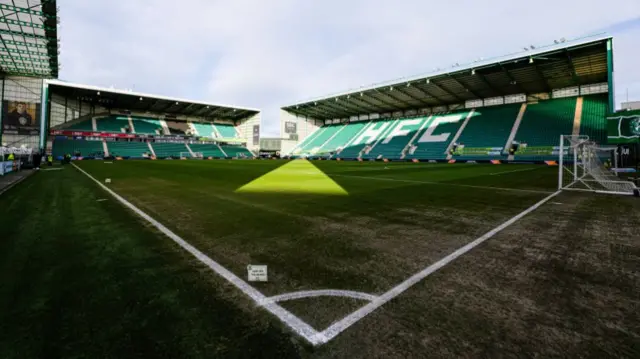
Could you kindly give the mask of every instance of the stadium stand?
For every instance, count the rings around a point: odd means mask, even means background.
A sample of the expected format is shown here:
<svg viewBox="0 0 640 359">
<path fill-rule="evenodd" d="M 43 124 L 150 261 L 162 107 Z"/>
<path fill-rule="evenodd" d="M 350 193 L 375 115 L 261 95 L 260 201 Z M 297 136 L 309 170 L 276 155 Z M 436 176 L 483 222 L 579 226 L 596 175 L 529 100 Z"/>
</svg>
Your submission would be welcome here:
<svg viewBox="0 0 640 359">
<path fill-rule="evenodd" d="M 199 123 L 193 122 L 192 124 L 196 131 L 196 135 L 199 136 L 205 137 L 209 137 L 211 138 L 216 137 L 215 134 L 212 124 L 208 123 Z"/>
<path fill-rule="evenodd" d="M 96 120 L 97 126 L 97 130 L 103 132 L 115 132 L 119 133 L 126 132 L 125 129 L 129 128 L 129 121 L 128 117 L 116 116 L 110 116 L 112 117 L 101 118 Z"/>
<path fill-rule="evenodd" d="M 227 124 L 214 124 L 214 126 L 217 130 L 217 131 L 220 135 L 220 137 L 227 138 L 234 138 L 238 137 L 237 133 L 234 126 Z"/>
<path fill-rule="evenodd" d="M 221 146 L 222 150 L 227 154 L 227 157 L 253 157 L 253 155 L 247 148 L 239 146 L 232 146 L 229 145 L 225 146 Z"/>
<path fill-rule="evenodd" d="M 461 145 L 465 145 L 463 154 L 466 156 L 485 156 L 499 148 L 498 152 L 503 150 L 518 114 L 521 104 L 510 104 L 505 106 L 485 107 L 476 109 L 470 119 L 461 135 L 456 142 Z"/>
<path fill-rule="evenodd" d="M 188 152 L 187 146 L 183 143 L 161 143 L 155 142 L 157 143 L 152 143 L 152 146 L 156 155 L 156 157 L 160 158 L 169 157 L 179 157 L 181 152 Z"/>
<path fill-rule="evenodd" d="M 434 115 L 427 126 L 425 126 L 412 145 L 418 146 L 413 153 L 408 153 L 405 158 L 410 159 L 443 159 L 447 156 L 445 152 L 457 131 L 465 120 L 469 111 L 455 113 Z M 429 130 L 433 131 L 430 137 L 433 138 L 423 142 Z M 435 137 L 439 137 L 438 141 Z"/>
<path fill-rule="evenodd" d="M 421 118 L 405 119 L 407 118 L 400 119 L 396 121 L 392 121 L 386 132 L 379 140 L 369 152 L 368 154 L 362 156 L 362 158 L 382 158 L 393 159 L 400 158 L 402 154 L 402 151 L 420 128 L 423 123 L 427 120 L 427 117 L 419 117 Z M 392 137 L 391 136 L 398 130 L 403 130 L 403 135 L 398 134 Z"/>
<path fill-rule="evenodd" d="M 103 141 L 74 140 L 61 140 L 55 139 L 53 146 L 52 153 L 55 158 L 61 157 L 65 154 L 70 154 L 74 156 L 79 153 L 82 157 L 91 157 L 97 155 L 104 155 Z"/>
<path fill-rule="evenodd" d="M 220 158 L 225 157 L 225 156 L 217 145 L 213 144 L 191 144 L 188 146 L 190 146 L 193 152 L 201 152 L 205 158 L 209 157 Z"/>
<path fill-rule="evenodd" d="M 314 154 L 321 149 L 322 146 L 330 139 L 342 128 L 347 125 L 341 124 L 332 124 L 323 127 L 319 131 L 318 135 L 316 136 L 304 146 L 301 150 L 303 153 Z"/>
<path fill-rule="evenodd" d="M 133 141 L 129 142 L 125 141 L 106 141 L 110 156 L 121 157 L 142 158 L 144 153 L 151 153 L 147 142 Z"/>
<path fill-rule="evenodd" d="M 87 120 L 81 121 L 73 124 L 68 127 L 66 128 L 70 130 L 89 131 L 94 131 L 92 122 L 91 118 Z"/>
<path fill-rule="evenodd" d="M 135 133 L 142 134 L 155 134 L 162 133 L 162 127 L 159 120 L 155 119 L 141 118 L 132 118 L 134 126 Z"/>
<path fill-rule="evenodd" d="M 361 151 L 365 149 L 366 146 L 373 145 L 378 138 L 387 130 L 391 120 L 387 119 L 382 120 L 376 120 L 367 125 L 363 131 L 355 136 L 339 154 L 337 157 L 344 158 L 358 158 Z"/>
<path fill-rule="evenodd" d="M 342 148 L 368 124 L 368 121 L 358 122 L 350 123 L 344 126 L 342 130 L 336 133 L 334 137 L 327 141 L 317 153 L 319 155 L 327 157 L 331 157 L 331 153 L 333 153 L 340 148 Z"/>
<path fill-rule="evenodd" d="M 591 140 L 594 140 L 599 143 L 606 143 L 607 139 L 607 133 L 606 122 L 603 120 L 609 111 L 608 98 L 606 94 L 601 94 L 597 95 L 584 96 L 580 132 L 581 134 L 588 135 Z"/>
<path fill-rule="evenodd" d="M 515 140 L 527 145 L 523 147 L 516 153 L 516 157 L 523 159 L 535 159 L 531 156 L 550 156 L 553 152 L 553 147 L 558 145 L 560 134 L 572 134 L 577 99 L 574 97 L 541 101 L 536 104 L 529 104 L 525 112 L 521 123 L 515 138 Z"/>
</svg>

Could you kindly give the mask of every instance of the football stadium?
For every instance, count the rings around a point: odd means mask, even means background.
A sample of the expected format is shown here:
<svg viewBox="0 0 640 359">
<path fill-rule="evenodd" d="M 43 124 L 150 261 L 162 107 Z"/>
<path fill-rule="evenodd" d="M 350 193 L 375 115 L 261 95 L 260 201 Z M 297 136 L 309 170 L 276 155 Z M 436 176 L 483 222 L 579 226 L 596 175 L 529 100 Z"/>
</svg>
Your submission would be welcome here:
<svg viewBox="0 0 640 359">
<path fill-rule="evenodd" d="M 640 358 L 640 204 L 638 186 L 640 112 L 616 110 L 614 95 L 614 38 L 604 34 L 568 40 L 412 77 L 284 105 L 280 110 L 280 138 L 261 138 L 261 109 L 190 100 L 68 82 L 60 80 L 57 1 L 5 0 L 0 1 L 1 106 L 0 147 L 0 358 L 504 358 Z"/>
</svg>

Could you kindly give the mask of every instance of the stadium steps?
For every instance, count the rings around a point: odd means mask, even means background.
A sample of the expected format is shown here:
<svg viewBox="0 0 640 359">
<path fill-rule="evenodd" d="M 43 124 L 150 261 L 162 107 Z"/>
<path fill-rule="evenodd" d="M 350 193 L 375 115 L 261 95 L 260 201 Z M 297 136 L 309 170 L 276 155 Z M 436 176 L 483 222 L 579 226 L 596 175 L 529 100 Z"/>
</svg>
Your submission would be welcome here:
<svg viewBox="0 0 640 359">
<path fill-rule="evenodd" d="M 607 143 L 607 137 L 606 116 L 609 111 L 608 98 L 608 94 L 600 94 L 596 95 L 592 95 L 584 96 L 583 105 L 580 134 L 589 136 L 590 139 L 602 144 Z"/>
<path fill-rule="evenodd" d="M 132 116 L 127 116 L 128 121 L 129 125 L 129 129 L 130 128 L 132 133 L 136 133 L 135 130 L 134 122 L 133 121 L 131 117 Z"/>
<path fill-rule="evenodd" d="M 462 124 L 449 144 L 444 151 L 448 154 L 447 155 L 446 159 L 448 160 L 452 157 L 450 153 L 451 148 L 455 142 L 456 143 L 460 138 L 460 137 L 467 126 L 471 118 L 477 113 L 475 109 L 472 109 L 466 117 L 464 122 Z"/>
<path fill-rule="evenodd" d="M 583 97 L 578 97 L 576 101 L 576 107 L 574 115 L 573 127 L 572 131 L 572 135 L 576 136 L 580 134 L 581 120 L 584 100 Z"/>
<path fill-rule="evenodd" d="M 225 158 L 228 157 L 229 157 L 222 147 L 218 144 L 215 145 L 218 147 L 218 148 L 223 154 Z"/>
<path fill-rule="evenodd" d="M 191 149 L 195 152 L 199 152 L 202 153 L 204 158 L 212 157 L 215 158 L 223 158 L 228 157 L 220 148 L 217 144 L 190 144 Z"/>
<path fill-rule="evenodd" d="M 171 134 L 170 130 L 165 120 L 164 119 L 160 119 L 159 122 L 162 128 L 162 133 L 165 134 Z"/>
<path fill-rule="evenodd" d="M 327 155 L 330 157 L 332 152 L 335 153 L 338 149 L 343 147 L 350 141 L 366 126 L 366 122 L 364 121 L 362 122 L 355 122 L 346 124 L 339 134 L 335 135 L 331 140 L 326 142 L 323 146 L 320 151 L 323 155 Z"/>
<path fill-rule="evenodd" d="M 323 127 L 321 132 L 312 140 L 308 142 L 308 144 L 301 149 L 301 153 L 306 154 L 315 154 L 329 138 L 330 138 L 338 131 L 340 127 L 345 126 L 341 124 L 337 125 L 333 124 L 329 125 Z"/>
<path fill-rule="evenodd" d="M 301 141 L 299 142 L 291 149 L 290 154 L 294 155 L 300 153 L 300 149 L 307 145 L 309 141 L 310 141 L 322 131 L 323 127 L 317 127 L 312 133 L 307 136 Z"/>
<path fill-rule="evenodd" d="M 416 148 L 413 154 L 406 155 L 405 158 L 414 159 L 446 159 L 446 150 L 451 142 L 452 134 L 457 132 L 460 127 L 467 118 L 469 111 L 454 113 L 434 115 L 417 139 Z M 436 136 L 448 134 L 450 135 L 442 141 L 436 142 L 418 142 L 431 130 L 431 136 Z"/>
<path fill-rule="evenodd" d="M 102 141 L 74 140 L 54 140 L 52 147 L 52 153 L 55 158 L 61 157 L 67 153 L 73 156 L 78 152 L 84 157 L 89 157 L 97 155 L 104 155 L 104 151 Z"/>
<path fill-rule="evenodd" d="M 105 157 L 106 157 L 110 156 L 110 152 L 107 145 L 106 141 L 104 139 L 100 142 L 102 142 L 102 145 Z"/>
<path fill-rule="evenodd" d="M 341 151 L 340 156 L 342 158 L 358 158 L 362 150 L 367 146 L 376 141 L 381 134 L 387 130 L 389 123 L 393 120 L 387 119 L 375 120 L 366 125 L 364 129 Z"/>
<path fill-rule="evenodd" d="M 520 107 L 516 120 L 514 123 L 507 141 L 504 146 L 503 152 L 509 153 L 509 149 L 514 140 L 523 118 L 527 108 L 527 104 L 523 103 Z M 508 158 L 510 161 L 514 159 L 514 155 L 509 155 Z"/>
<path fill-rule="evenodd" d="M 560 135 L 571 133 L 573 128 L 577 100 L 574 96 L 573 98 L 563 98 L 541 101 L 536 104 L 529 104 L 522 120 L 520 127 L 516 136 L 516 140 L 528 145 L 528 147 L 516 153 L 514 158 L 525 160 L 543 160 L 552 157 L 553 146 L 558 146 Z M 547 150 L 551 147 L 551 151 Z"/>
<path fill-rule="evenodd" d="M 188 150 L 188 153 L 189 151 L 191 157 L 195 157 L 194 150 L 193 152 L 189 144 L 187 143 L 185 143 L 185 145 Z"/>
<path fill-rule="evenodd" d="M 363 149 L 360 154 L 359 158 L 371 159 L 371 158 L 375 159 L 383 155 L 376 150 L 380 142 L 384 141 L 387 137 L 393 130 L 399 122 L 401 120 L 399 119 L 390 119 L 387 121 L 390 125 L 384 130 L 373 144 L 373 145 L 368 148 Z"/>
<path fill-rule="evenodd" d="M 323 152 L 323 148 L 346 128 L 348 127 L 348 124 L 343 124 L 338 130 L 321 145 L 320 148 L 318 148 L 315 154 L 318 155 L 326 154 L 324 150 Z"/>
<path fill-rule="evenodd" d="M 400 159 L 405 159 L 419 134 L 423 131 L 424 127 L 430 122 L 433 117 L 433 115 L 429 115 L 424 121 L 406 145 L 402 150 Z"/>
<path fill-rule="evenodd" d="M 154 149 L 151 144 L 151 142 L 147 142 L 147 146 L 149 149 L 149 150 L 153 157 L 157 157 Z"/>
</svg>

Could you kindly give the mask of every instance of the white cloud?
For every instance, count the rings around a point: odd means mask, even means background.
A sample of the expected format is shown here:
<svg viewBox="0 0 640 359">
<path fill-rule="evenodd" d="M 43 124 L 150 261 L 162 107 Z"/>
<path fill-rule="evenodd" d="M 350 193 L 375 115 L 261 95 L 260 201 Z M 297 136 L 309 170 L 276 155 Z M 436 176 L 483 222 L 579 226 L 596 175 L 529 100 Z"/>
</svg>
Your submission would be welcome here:
<svg viewBox="0 0 640 359">
<path fill-rule="evenodd" d="M 263 112 L 263 134 L 278 135 L 278 108 L 292 102 L 386 80 L 430 71 L 434 67 L 444 67 L 456 62 L 467 62 L 479 57 L 490 57 L 516 51 L 528 44 L 548 43 L 559 37 L 571 38 L 625 20 L 625 14 L 638 14 L 638 0 L 584 1 L 539 1 L 534 4 L 506 0 L 429 2 L 424 1 L 330 0 L 307 2 L 288 0 L 253 1 L 249 0 L 218 1 L 206 0 L 115 0 L 104 2 L 77 0 L 60 0 L 63 79 L 91 84 L 135 89 L 146 92 L 261 108 Z M 616 40 L 617 85 L 633 88 L 635 98 L 640 97 L 640 80 L 633 74 L 632 64 L 640 53 L 635 42 L 640 31 L 636 26 Z"/>
</svg>

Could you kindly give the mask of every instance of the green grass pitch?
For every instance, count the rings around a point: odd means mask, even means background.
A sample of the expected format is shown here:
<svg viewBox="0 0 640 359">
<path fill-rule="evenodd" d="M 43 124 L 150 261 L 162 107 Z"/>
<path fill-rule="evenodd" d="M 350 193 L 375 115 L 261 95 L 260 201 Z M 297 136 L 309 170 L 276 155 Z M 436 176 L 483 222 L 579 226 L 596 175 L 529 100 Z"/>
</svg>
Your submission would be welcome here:
<svg viewBox="0 0 640 359">
<path fill-rule="evenodd" d="M 137 357 L 196 358 L 347 358 L 560 357 L 630 358 L 640 357 L 640 272 L 640 201 L 634 198 L 564 192 L 349 327 L 326 344 L 313 346 L 290 331 L 283 323 L 124 206 L 78 170 L 66 165 L 63 170 L 37 173 L 0 197 L 0 358 L 114 358 Z M 557 190 L 557 166 L 308 161 L 187 161 L 84 161 L 75 164 L 99 180 L 112 179 L 107 186 L 236 275 L 245 279 L 247 264 L 268 264 L 269 282 L 250 284 L 266 296 L 309 290 L 339 289 L 379 295 L 525 210 Z M 281 306 L 320 331 L 366 304 L 361 300 L 343 297 L 315 297 L 280 302 Z"/>
</svg>

